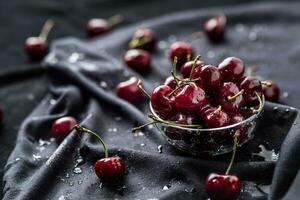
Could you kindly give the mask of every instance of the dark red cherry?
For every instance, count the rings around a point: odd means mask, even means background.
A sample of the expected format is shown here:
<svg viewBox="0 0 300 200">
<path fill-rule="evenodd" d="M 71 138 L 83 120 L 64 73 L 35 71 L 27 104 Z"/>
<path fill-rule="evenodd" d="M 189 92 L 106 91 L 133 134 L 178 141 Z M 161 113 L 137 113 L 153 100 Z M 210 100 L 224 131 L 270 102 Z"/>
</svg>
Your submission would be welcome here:
<svg viewBox="0 0 300 200">
<path fill-rule="evenodd" d="M 216 128 L 226 126 L 228 125 L 230 121 L 230 117 L 226 114 L 227 113 L 220 108 L 210 107 L 206 109 L 201 116 L 202 120 L 203 120 L 203 124 L 205 128 Z"/>
<path fill-rule="evenodd" d="M 208 19 L 207 22 L 206 20 L 203 26 L 203 30 L 207 37 L 213 42 L 218 42 L 224 39 L 225 32 L 226 28 L 226 17 L 222 15 Z"/>
<path fill-rule="evenodd" d="M 240 92 L 239 88 L 234 83 L 230 82 L 225 82 L 227 83 L 224 83 L 218 88 L 216 96 L 216 100 L 218 104 L 222 106 L 222 107 L 226 112 L 230 114 L 237 113 L 240 107 L 244 104 L 244 100 L 242 95 L 239 95 L 234 98 L 231 99 L 230 97 L 232 97 Z"/>
<path fill-rule="evenodd" d="M 203 105 L 205 105 L 207 99 L 205 91 L 199 87 L 195 84 L 190 84 L 183 86 L 181 90 L 176 94 L 175 99 L 175 105 L 177 109 L 183 112 L 194 112 L 201 109 Z"/>
<path fill-rule="evenodd" d="M 98 36 L 111 30 L 112 27 L 111 26 L 109 22 L 105 19 L 97 18 L 93 18 L 88 21 L 86 25 L 86 30 L 89 37 L 93 37 Z"/>
<path fill-rule="evenodd" d="M 148 51 L 153 51 L 157 42 L 157 38 L 156 34 L 152 29 L 148 28 L 142 28 L 140 29 L 139 29 L 134 33 L 129 45 L 130 48 L 147 50 Z"/>
<path fill-rule="evenodd" d="M 138 79 L 134 77 L 131 77 L 129 80 L 119 83 L 116 88 L 116 92 L 119 97 L 128 101 L 129 102 L 133 103 L 137 103 L 140 102 L 143 97 L 143 94 L 139 87 L 137 86 L 138 82 Z"/>
<path fill-rule="evenodd" d="M 109 181 L 114 181 L 123 177 L 125 173 L 125 166 L 124 162 L 122 158 L 118 156 L 114 156 L 112 157 L 108 157 L 97 160 L 95 164 L 94 165 L 94 170 L 96 174 L 101 180 L 111 182 Z"/>
<path fill-rule="evenodd" d="M 231 175 L 223 175 L 212 173 L 206 178 L 205 183 L 205 188 L 206 192 L 211 199 L 214 200 L 236 200 L 239 196 L 241 192 L 242 185 L 240 180 L 237 176 Z"/>
<path fill-rule="evenodd" d="M 183 42 L 174 42 L 170 47 L 168 51 L 171 62 L 173 62 L 175 57 L 177 57 L 177 68 L 180 69 L 183 64 L 188 61 L 188 55 L 190 55 L 190 57 L 193 57 L 194 53 L 194 50 L 190 43 Z"/>
<path fill-rule="evenodd" d="M 185 63 L 184 64 L 180 69 L 180 73 L 182 74 L 183 78 L 189 78 L 190 76 L 191 71 L 194 63 L 194 61 L 189 61 Z M 205 63 L 203 61 L 199 60 L 197 60 L 195 64 L 195 66 L 194 71 L 197 68 L 203 67 L 201 66 Z"/>
<path fill-rule="evenodd" d="M 170 119 L 172 120 L 170 121 L 174 121 L 178 124 L 192 125 L 197 124 L 197 120 L 198 121 L 196 116 L 192 114 L 186 113 L 178 113 Z"/>
<path fill-rule="evenodd" d="M 168 76 L 164 83 L 164 85 L 166 85 L 173 89 L 177 88 L 176 87 L 176 81 L 175 81 L 173 76 L 169 76 L 169 78 Z"/>
<path fill-rule="evenodd" d="M 244 119 L 243 115 L 239 114 L 241 113 L 238 113 L 234 114 L 234 115 L 230 117 L 230 123 L 233 124 L 234 124 L 244 121 Z"/>
<path fill-rule="evenodd" d="M 193 79 L 198 78 L 200 78 L 201 85 L 204 87 L 207 92 L 209 92 L 220 86 L 221 82 L 221 75 L 217 67 L 216 67 L 212 65 L 206 65 L 200 68 L 197 68 L 194 72 L 192 76 Z"/>
<path fill-rule="evenodd" d="M 263 93 L 265 97 L 266 100 L 268 101 L 277 102 L 279 99 L 280 94 L 280 90 L 276 82 L 275 82 L 271 80 L 266 80 L 268 81 L 264 81 L 269 83 L 269 85 L 263 85 L 262 90 L 263 88 Z"/>
<path fill-rule="evenodd" d="M 147 51 L 136 49 L 132 49 L 127 51 L 126 51 L 123 57 L 124 60 L 128 67 L 140 72 L 145 72 L 149 70 L 150 68 L 151 60 L 151 56 Z"/>
<path fill-rule="evenodd" d="M 52 132 L 52 136 L 56 139 L 55 140 L 59 142 L 63 140 L 71 131 L 77 123 L 76 119 L 72 117 L 63 117 L 54 121 L 51 128 Z"/>
<path fill-rule="evenodd" d="M 173 106 L 174 102 L 173 98 L 168 95 L 174 90 L 167 85 L 159 85 L 161 86 L 157 86 L 152 92 L 150 98 L 151 103 L 152 107 L 157 113 L 160 117 L 164 118 L 168 118 L 173 115 L 174 111 Z"/>
<path fill-rule="evenodd" d="M 229 57 L 225 59 L 218 65 L 218 67 L 220 72 L 222 76 L 222 80 L 225 82 L 234 82 L 238 81 L 243 77 L 244 73 L 245 70 L 243 61 L 240 59 L 236 57 Z"/>
<path fill-rule="evenodd" d="M 252 105 L 258 105 L 259 102 L 255 92 L 260 96 L 262 95 L 262 86 L 261 81 L 254 77 L 253 77 L 249 76 L 251 77 L 246 77 L 242 78 L 240 83 L 239 84 L 239 89 L 244 91 L 243 93 L 243 97 L 245 101 L 246 104 L 251 106 Z"/>
<path fill-rule="evenodd" d="M 26 52 L 30 58 L 30 59 L 35 60 L 39 60 L 43 58 L 48 52 L 48 45 L 47 41 L 40 37 L 30 37 L 25 40 L 25 45 L 24 47 Z"/>
</svg>

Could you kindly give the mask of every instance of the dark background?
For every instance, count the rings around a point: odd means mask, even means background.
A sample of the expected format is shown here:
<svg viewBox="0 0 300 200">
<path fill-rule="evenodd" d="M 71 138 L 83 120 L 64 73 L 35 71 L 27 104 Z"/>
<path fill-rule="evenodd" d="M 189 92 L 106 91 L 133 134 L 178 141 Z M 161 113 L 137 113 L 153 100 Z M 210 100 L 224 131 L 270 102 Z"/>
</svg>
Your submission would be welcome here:
<svg viewBox="0 0 300 200">
<path fill-rule="evenodd" d="M 28 61 L 26 56 L 23 51 L 23 44 L 26 38 L 30 36 L 38 35 L 41 28 L 46 19 L 51 18 L 56 22 L 55 28 L 50 35 L 50 39 L 59 38 L 67 36 L 73 36 L 81 38 L 85 38 L 85 24 L 88 19 L 94 17 L 101 17 L 105 18 L 117 14 L 122 14 L 126 19 L 122 26 L 142 20 L 181 10 L 197 8 L 212 7 L 219 7 L 228 6 L 246 3 L 255 3 L 255 1 L 232 0 L 220 1 L 215 0 L 205 1 L 194 0 L 190 1 L 184 1 L 178 0 L 166 1 L 158 0 L 154 1 L 116 0 L 92 0 L 76 1 L 72 0 L 58 1 L 54 1 L 48 0 L 44 1 L 20 0 L 0 1 L 0 20 L 1 24 L 0 39 L 0 58 L 1 62 L 0 69 L 0 82 L 1 86 L 0 95 L 0 103 L 4 110 L 4 119 L 0 133 L 0 150 L 1 154 L 0 167 L 0 175 L 2 179 L 4 165 L 14 145 L 17 131 L 21 123 L 24 119 L 38 103 L 46 93 L 48 88 L 47 80 L 39 63 L 33 63 Z M 18 72 L 23 72 L 25 71 L 30 72 L 24 76 L 18 76 Z M 0 182 L 1 192 L 2 190 L 2 182 Z M 300 103 L 297 105 L 292 105 L 299 107 Z"/>
</svg>

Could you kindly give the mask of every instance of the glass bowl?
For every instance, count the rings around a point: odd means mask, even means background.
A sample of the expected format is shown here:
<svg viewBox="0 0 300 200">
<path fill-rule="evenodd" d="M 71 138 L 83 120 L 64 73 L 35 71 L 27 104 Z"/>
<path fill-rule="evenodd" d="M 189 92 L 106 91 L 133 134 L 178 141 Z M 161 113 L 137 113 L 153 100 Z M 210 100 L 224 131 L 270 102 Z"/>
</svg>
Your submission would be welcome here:
<svg viewBox="0 0 300 200">
<path fill-rule="evenodd" d="M 257 113 L 253 115 L 241 122 L 234 124 L 222 127 L 205 129 L 206 128 L 189 128 L 183 127 L 176 125 L 171 125 L 163 123 L 158 122 L 155 124 L 165 138 L 171 145 L 180 150 L 195 156 L 207 155 L 214 156 L 224 154 L 229 152 L 233 150 L 233 139 L 232 135 L 238 130 L 240 130 L 240 136 L 238 142 L 239 147 L 254 137 L 254 131 L 257 126 L 260 117 L 262 113 L 265 102 L 264 96 L 262 94 L 262 102 L 260 107 Z M 156 113 L 152 107 L 151 102 L 150 103 L 150 110 L 153 115 L 160 121 L 162 120 Z"/>
</svg>

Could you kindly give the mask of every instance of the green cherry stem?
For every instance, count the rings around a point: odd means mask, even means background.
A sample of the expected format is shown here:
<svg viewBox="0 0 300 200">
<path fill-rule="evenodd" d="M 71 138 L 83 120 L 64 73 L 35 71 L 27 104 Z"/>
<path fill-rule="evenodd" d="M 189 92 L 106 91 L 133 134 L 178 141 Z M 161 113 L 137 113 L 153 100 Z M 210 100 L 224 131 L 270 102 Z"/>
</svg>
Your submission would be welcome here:
<svg viewBox="0 0 300 200">
<path fill-rule="evenodd" d="M 148 97 L 150 100 L 151 97 L 148 92 L 144 89 L 141 83 L 141 80 L 139 80 L 137 84 L 137 87 L 142 91 L 144 95 Z"/>
<path fill-rule="evenodd" d="M 252 109 L 254 113 L 258 113 L 262 110 L 263 106 L 262 98 L 261 97 L 258 93 L 258 92 L 255 91 L 255 95 L 257 96 L 259 102 L 259 106 L 258 109 L 252 108 Z"/>
<path fill-rule="evenodd" d="M 42 30 L 38 37 L 45 41 L 46 41 L 49 34 L 54 25 L 54 21 L 50 19 L 48 19 L 43 26 Z"/>
<path fill-rule="evenodd" d="M 229 96 L 226 98 L 230 101 L 234 100 L 236 98 L 244 93 L 244 90 L 243 89 L 241 90 L 237 93 L 231 96 Z"/>
<path fill-rule="evenodd" d="M 173 121 L 169 121 L 160 119 L 151 114 L 149 114 L 148 117 L 155 121 L 157 124 L 158 122 L 166 125 L 177 126 L 187 128 L 200 128 L 203 126 L 195 124 L 191 125 L 187 124 L 179 124 Z"/>
<path fill-rule="evenodd" d="M 238 138 L 240 135 L 240 130 L 238 130 L 240 129 L 236 130 L 233 136 L 234 142 L 233 151 L 230 162 L 225 173 L 225 175 L 228 175 L 233 165 L 236 153 L 238 142 Z"/>
<path fill-rule="evenodd" d="M 272 85 L 272 83 L 268 81 L 261 81 L 261 84 L 264 85 L 268 86 L 268 87 Z"/>
<path fill-rule="evenodd" d="M 102 143 L 104 150 L 105 155 L 106 159 L 108 156 L 109 158 L 108 149 L 105 142 L 104 141 L 98 134 L 91 130 L 81 126 L 77 124 L 78 125 L 73 126 L 75 127 L 73 128 L 79 132 L 83 132 L 81 133 L 85 132 L 90 134 L 94 136 Z"/>
<path fill-rule="evenodd" d="M 190 81 L 192 77 L 192 75 L 195 69 L 196 63 L 201 57 L 199 54 L 194 60 L 193 63 L 189 78 Z"/>
<path fill-rule="evenodd" d="M 132 128 L 131 131 L 132 133 L 136 132 L 136 131 L 141 129 L 147 126 L 157 123 L 158 122 L 153 121 L 151 122 L 149 122 L 145 124 Z"/>
<path fill-rule="evenodd" d="M 109 24 L 112 26 L 114 26 L 122 22 L 124 19 L 122 15 L 116 15 L 112 16 L 109 18 L 108 19 Z"/>
<path fill-rule="evenodd" d="M 144 45 L 150 42 L 151 42 L 151 38 L 147 37 L 142 37 L 144 38 L 132 38 L 129 44 L 129 47 L 132 48 L 136 48 Z"/>
<path fill-rule="evenodd" d="M 176 71 L 176 70 L 178 59 L 175 55 L 173 62 L 171 73 L 171 74 L 176 82 L 178 86 L 178 82 L 182 80 L 177 76 Z"/>
</svg>

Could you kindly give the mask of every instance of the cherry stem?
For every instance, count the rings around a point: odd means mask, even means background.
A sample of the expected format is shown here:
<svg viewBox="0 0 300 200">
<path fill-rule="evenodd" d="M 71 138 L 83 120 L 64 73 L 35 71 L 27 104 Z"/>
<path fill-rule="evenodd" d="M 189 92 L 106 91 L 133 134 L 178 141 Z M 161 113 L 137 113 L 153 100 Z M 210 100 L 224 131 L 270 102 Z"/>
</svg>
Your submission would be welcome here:
<svg viewBox="0 0 300 200">
<path fill-rule="evenodd" d="M 190 84 L 188 83 L 184 83 L 180 85 L 175 88 L 172 92 L 167 95 L 167 97 L 170 97 L 171 96 L 177 91 L 184 86 Z"/>
<path fill-rule="evenodd" d="M 221 107 L 222 109 L 221 105 L 218 105 L 217 109 L 214 111 L 217 112 L 221 111 Z"/>
<path fill-rule="evenodd" d="M 189 78 L 190 81 L 192 77 L 192 75 L 195 69 L 196 63 L 201 57 L 201 55 L 199 55 L 194 59 L 193 63 Z"/>
<path fill-rule="evenodd" d="M 192 124 L 194 125 L 184 124 L 179 124 L 173 121 L 169 121 L 160 119 L 151 114 L 149 114 L 148 117 L 155 121 L 157 124 L 157 122 L 168 125 L 177 126 L 187 128 L 202 128 L 202 126 L 200 125 Z"/>
<path fill-rule="evenodd" d="M 175 55 L 173 62 L 171 73 L 171 74 L 176 82 L 178 86 L 178 81 L 182 81 L 181 80 L 176 74 L 176 70 L 178 59 Z"/>
<path fill-rule="evenodd" d="M 151 97 L 148 93 L 143 87 L 141 83 L 141 80 L 139 80 L 137 84 L 137 87 L 142 91 L 144 95 L 148 97 L 150 100 Z"/>
<path fill-rule="evenodd" d="M 264 85 L 268 86 L 268 87 L 272 85 L 273 84 L 269 81 L 261 81 L 262 85 Z"/>
<path fill-rule="evenodd" d="M 227 18 L 225 14 L 224 13 L 222 13 L 220 14 L 219 15 L 220 20 L 221 18 L 221 22 L 225 25 L 227 21 Z"/>
<path fill-rule="evenodd" d="M 77 124 L 77 125 L 74 126 L 75 129 L 79 132 L 85 132 L 95 136 L 102 144 L 104 149 L 105 156 L 106 158 L 109 157 L 108 150 L 108 149 L 104 141 L 98 134 L 91 130 L 81 126 Z"/>
<path fill-rule="evenodd" d="M 136 48 L 146 44 L 150 42 L 151 42 L 152 39 L 150 37 L 146 37 L 138 38 L 133 37 L 130 42 L 129 45 L 130 48 Z"/>
<path fill-rule="evenodd" d="M 191 59 L 191 54 L 189 54 L 191 53 L 187 54 L 187 61 L 189 62 Z"/>
<path fill-rule="evenodd" d="M 54 25 L 54 21 L 50 19 L 48 19 L 44 24 L 42 28 L 41 32 L 38 37 L 44 40 L 45 41 L 46 41 L 49 34 Z"/>
<path fill-rule="evenodd" d="M 261 97 L 258 93 L 259 92 L 254 91 L 256 92 L 254 92 L 257 97 L 259 102 L 259 106 L 258 109 L 256 109 L 252 108 L 253 112 L 256 113 L 257 113 L 261 111 L 263 107 L 263 103 Z"/>
<path fill-rule="evenodd" d="M 234 100 L 236 98 L 244 93 L 244 90 L 243 89 L 241 90 L 237 93 L 231 96 L 229 96 L 226 98 L 230 101 Z"/>
<path fill-rule="evenodd" d="M 108 22 L 111 26 L 114 26 L 122 22 L 124 19 L 122 15 L 115 15 L 113 16 L 112 16 L 107 20 Z"/>
<path fill-rule="evenodd" d="M 228 175 L 233 165 L 236 153 L 238 142 L 238 138 L 240 135 L 240 130 L 238 130 L 240 129 L 236 130 L 233 136 L 234 142 L 233 151 L 230 162 L 225 173 L 225 175 Z"/>
<path fill-rule="evenodd" d="M 151 122 L 149 122 L 145 124 L 141 125 L 137 127 L 132 128 L 131 130 L 134 134 L 134 132 L 143 128 L 152 124 L 158 123 L 154 121 Z"/>
</svg>

